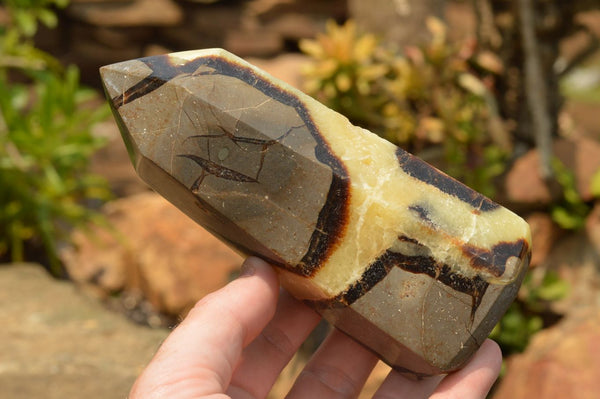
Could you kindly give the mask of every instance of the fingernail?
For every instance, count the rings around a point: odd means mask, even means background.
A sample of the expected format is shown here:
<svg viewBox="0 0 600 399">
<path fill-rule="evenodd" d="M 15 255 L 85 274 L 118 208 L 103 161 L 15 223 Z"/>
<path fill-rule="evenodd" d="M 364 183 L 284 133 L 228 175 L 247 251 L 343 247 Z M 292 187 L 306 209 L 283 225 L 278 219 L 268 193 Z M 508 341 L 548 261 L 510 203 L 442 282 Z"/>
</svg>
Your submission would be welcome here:
<svg viewBox="0 0 600 399">
<path fill-rule="evenodd" d="M 246 259 L 242 265 L 239 277 L 248 277 L 254 275 L 256 271 L 256 268 L 251 260 L 247 259 Z"/>
</svg>

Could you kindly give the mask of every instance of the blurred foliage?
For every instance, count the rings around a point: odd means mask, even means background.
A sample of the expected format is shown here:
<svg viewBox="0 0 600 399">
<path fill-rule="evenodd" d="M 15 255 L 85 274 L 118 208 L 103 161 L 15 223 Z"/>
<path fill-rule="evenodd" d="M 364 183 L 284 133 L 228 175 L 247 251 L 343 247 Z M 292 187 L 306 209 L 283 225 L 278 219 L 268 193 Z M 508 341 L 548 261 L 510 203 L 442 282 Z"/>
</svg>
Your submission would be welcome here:
<svg viewBox="0 0 600 399">
<path fill-rule="evenodd" d="M 561 80 L 560 85 L 561 93 L 572 100 L 589 103 L 596 104 L 600 103 L 600 59 L 596 59 L 587 65 L 576 68 Z"/>
<path fill-rule="evenodd" d="M 592 195 L 597 198 L 600 198 L 600 169 L 599 168 L 594 174 L 591 180 L 590 185 L 590 190 Z"/>
<path fill-rule="evenodd" d="M 312 57 L 312 63 L 305 69 L 306 89 L 310 94 L 347 117 L 354 123 L 369 129 L 402 147 L 441 167 L 454 177 L 490 197 L 494 194 L 493 178 L 504 172 L 506 160 L 511 150 L 511 140 L 496 112 L 495 100 L 488 86 L 493 84 L 493 75 L 503 69 L 497 57 L 490 53 L 477 53 L 473 44 L 456 45 L 447 41 L 446 26 L 437 18 L 428 18 L 427 25 L 433 39 L 423 46 L 405 48 L 402 54 L 383 46 L 373 34 L 359 34 L 352 20 L 340 26 L 331 20 L 327 25 L 327 31 L 313 40 L 305 40 L 300 43 L 301 50 Z"/>
<path fill-rule="evenodd" d="M 16 33 L 29 37 L 33 37 L 37 31 L 39 21 L 50 28 L 55 28 L 58 22 L 57 17 L 51 7 L 55 6 L 63 8 L 68 5 L 69 0 L 4 0 L 5 6 L 11 14 L 11 20 L 15 29 Z"/>
<path fill-rule="evenodd" d="M 516 301 L 512 303 L 505 315 L 492 331 L 490 337 L 499 343 L 505 356 L 511 354 L 521 352 L 526 348 L 533 335 L 549 324 L 556 322 L 557 317 L 550 309 L 550 303 L 565 298 L 569 292 L 569 285 L 554 272 L 540 269 L 533 269 L 526 275 Z"/>
<path fill-rule="evenodd" d="M 4 3 L 9 16 L 9 23 L 0 29 L 0 257 L 9 256 L 12 261 L 26 260 L 26 242 L 42 247 L 53 272 L 60 273 L 57 251 L 59 243 L 67 239 L 67 234 L 73 226 L 84 227 L 88 221 L 102 222 L 102 217 L 88 206 L 109 197 L 108 185 L 101 177 L 88 173 L 90 157 L 104 142 L 91 134 L 91 126 L 109 116 L 109 108 L 94 101 L 97 97 L 94 91 L 80 87 L 78 69 L 74 66 L 63 68 L 56 59 L 33 46 L 32 38 L 40 23 L 52 28 L 58 21 L 52 6 L 66 6 L 66 0 L 10 0 Z"/>
<path fill-rule="evenodd" d="M 573 172 L 561 162 L 557 157 L 552 160 L 552 166 L 555 178 L 562 188 L 562 198 L 559 202 L 552 204 L 551 211 L 552 219 L 562 228 L 569 230 L 577 230 L 584 227 L 587 216 L 592 209 L 581 197 L 577 189 L 575 176 Z"/>
<path fill-rule="evenodd" d="M 37 31 L 40 23 L 49 28 L 54 28 L 58 22 L 57 16 L 51 7 L 65 7 L 70 0 L 4 0 L 4 7 L 8 14 L 9 22 L 5 25 L 0 25 L 0 66 L 3 70 L 0 73 L 5 74 L 7 68 L 15 68 L 27 70 L 40 70 L 51 69 L 55 71 L 60 69 L 60 63 L 50 55 L 36 48 L 33 42 L 33 37 Z"/>
</svg>

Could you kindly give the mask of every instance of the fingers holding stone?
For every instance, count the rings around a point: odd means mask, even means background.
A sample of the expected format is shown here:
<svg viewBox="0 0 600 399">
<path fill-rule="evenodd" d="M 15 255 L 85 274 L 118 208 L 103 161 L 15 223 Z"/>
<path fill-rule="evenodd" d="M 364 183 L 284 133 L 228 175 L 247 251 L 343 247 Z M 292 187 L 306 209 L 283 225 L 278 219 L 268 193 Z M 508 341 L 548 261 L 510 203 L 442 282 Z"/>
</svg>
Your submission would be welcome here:
<svg viewBox="0 0 600 399">
<path fill-rule="evenodd" d="M 412 378 L 398 372 L 399 371 L 392 370 L 385 379 L 373 397 L 375 399 L 402 398 L 409 398 L 414 399 L 425 398 L 429 398 L 432 393 L 443 378 L 443 376 L 432 376 L 417 380 L 416 378 Z"/>
<path fill-rule="evenodd" d="M 233 397 L 251 397 L 258 398 L 266 396 L 281 371 L 294 355 L 300 346 L 317 324 L 321 318 L 315 311 L 282 290 L 275 315 L 271 321 L 256 339 L 244 349 L 241 360 L 237 367 L 227 393 Z"/>
<path fill-rule="evenodd" d="M 499 374 L 502 362 L 502 354 L 498 344 L 488 338 L 478 351 L 465 367 L 447 376 L 440 384 L 431 397 L 433 399 L 441 399 L 450 396 L 449 393 L 454 397 L 468 399 L 484 398 L 492 387 Z"/>
<path fill-rule="evenodd" d="M 377 361 L 377 357 L 371 352 L 338 330 L 333 330 L 302 371 L 289 393 L 287 398 L 305 398 L 309 397 L 322 398 L 352 398 L 357 397 Z"/>
<path fill-rule="evenodd" d="M 133 387 L 130 397 L 135 398 L 153 397 L 157 395 L 170 398 L 198 396 L 222 392 L 226 389 L 244 347 L 255 339 L 272 317 L 275 312 L 279 290 L 277 277 L 271 266 L 256 258 L 249 258 L 244 264 L 241 277 L 233 281 L 223 288 L 205 297 L 191 310 L 186 318 L 171 334 L 163 344 L 149 365 Z"/>
<path fill-rule="evenodd" d="M 404 375 L 392 370 L 375 394 L 373 399 L 394 398 L 423 398 L 440 399 L 450 397 L 469 399 L 484 398 L 491 388 L 499 373 L 501 364 L 501 355 L 498 345 L 490 340 L 486 340 L 480 349 L 464 368 L 445 376 L 432 376 L 420 380 L 412 379 Z"/>
</svg>

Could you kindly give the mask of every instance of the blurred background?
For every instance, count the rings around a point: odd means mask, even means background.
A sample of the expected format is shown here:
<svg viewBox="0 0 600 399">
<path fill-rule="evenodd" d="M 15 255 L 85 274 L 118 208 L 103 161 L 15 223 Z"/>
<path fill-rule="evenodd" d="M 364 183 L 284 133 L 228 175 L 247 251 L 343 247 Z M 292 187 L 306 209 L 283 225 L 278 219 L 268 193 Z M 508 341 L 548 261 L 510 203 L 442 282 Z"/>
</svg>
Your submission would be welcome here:
<svg viewBox="0 0 600 399">
<path fill-rule="evenodd" d="M 0 5 L 0 325 L 0 398 L 125 397 L 132 383 L 168 332 L 199 298 L 234 279 L 242 259 L 150 190 L 136 177 L 100 88 L 99 66 L 139 57 L 191 49 L 223 47 L 301 89 L 370 130 L 412 152 L 526 218 L 533 231 L 533 256 L 530 270 L 516 301 L 491 335 L 502 346 L 505 358 L 502 376 L 490 397 L 594 398 L 600 389 L 600 223 L 600 3 L 596 0 L 195 0 L 4 0 Z M 283 373 L 270 397 L 282 397 L 327 327 L 322 326 Z M 373 373 L 362 396 L 370 397 L 389 369 L 380 363 Z"/>
</svg>

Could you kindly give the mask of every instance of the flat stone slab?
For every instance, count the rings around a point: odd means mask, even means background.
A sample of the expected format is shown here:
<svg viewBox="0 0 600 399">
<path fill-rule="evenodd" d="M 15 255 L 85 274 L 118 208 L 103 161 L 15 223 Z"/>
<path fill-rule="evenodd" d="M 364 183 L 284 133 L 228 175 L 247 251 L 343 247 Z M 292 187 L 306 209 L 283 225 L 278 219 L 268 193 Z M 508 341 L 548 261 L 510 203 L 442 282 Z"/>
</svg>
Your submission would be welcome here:
<svg viewBox="0 0 600 399">
<path fill-rule="evenodd" d="M 168 332 L 164 330 L 153 330 L 132 324 L 121 315 L 107 311 L 102 305 L 80 293 L 72 283 L 52 279 L 41 266 L 32 264 L 0 265 L 0 397 L 16 399 L 25 398 L 87 398 L 125 398 L 136 377 L 148 362 Z"/>
</svg>

